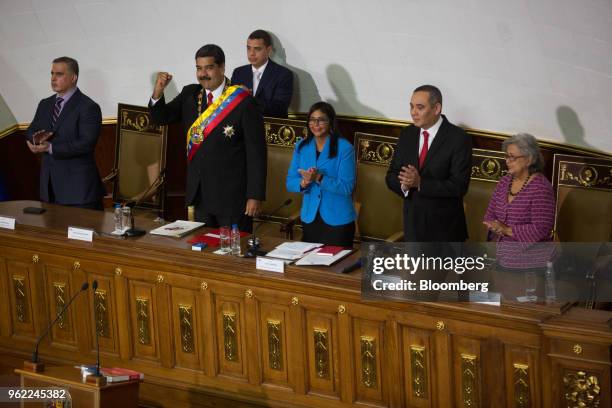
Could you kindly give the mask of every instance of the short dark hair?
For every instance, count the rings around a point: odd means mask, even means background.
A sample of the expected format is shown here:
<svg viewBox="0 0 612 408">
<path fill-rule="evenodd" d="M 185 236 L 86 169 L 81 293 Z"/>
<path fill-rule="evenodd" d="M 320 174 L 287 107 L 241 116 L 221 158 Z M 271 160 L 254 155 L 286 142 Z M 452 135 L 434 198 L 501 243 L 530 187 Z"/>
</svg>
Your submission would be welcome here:
<svg viewBox="0 0 612 408">
<path fill-rule="evenodd" d="M 303 142 L 298 147 L 298 152 L 300 150 L 314 139 L 314 135 L 310 129 L 308 122 L 313 113 L 318 110 L 327 116 L 329 120 L 329 132 L 330 142 L 328 154 L 329 159 L 337 156 L 337 149 L 339 133 L 337 129 L 336 113 L 332 105 L 324 101 L 320 101 L 312 105 L 309 110 L 307 117 L 307 135 Z"/>
<path fill-rule="evenodd" d="M 433 106 L 437 103 L 441 103 L 439 104 L 442 105 L 442 94 L 440 90 L 436 87 L 432 85 L 424 85 L 417 87 L 413 92 L 413 93 L 420 92 L 428 92 L 429 96 L 429 102 L 431 106 Z"/>
<path fill-rule="evenodd" d="M 214 44 L 206 44 L 197 51 L 195 55 L 195 59 L 206 57 L 214 57 L 214 62 L 218 65 L 225 65 L 225 56 L 223 50 L 218 46 Z"/>
<path fill-rule="evenodd" d="M 263 40 L 266 47 L 268 47 L 272 45 L 272 39 L 270 35 L 267 31 L 261 29 L 257 29 L 250 34 L 248 38 L 249 40 L 261 39 Z"/>
<path fill-rule="evenodd" d="M 56 63 L 65 63 L 70 71 L 78 77 L 79 73 L 79 66 L 77 60 L 74 59 L 70 57 L 64 56 L 56 58 L 51 62 Z"/>
</svg>

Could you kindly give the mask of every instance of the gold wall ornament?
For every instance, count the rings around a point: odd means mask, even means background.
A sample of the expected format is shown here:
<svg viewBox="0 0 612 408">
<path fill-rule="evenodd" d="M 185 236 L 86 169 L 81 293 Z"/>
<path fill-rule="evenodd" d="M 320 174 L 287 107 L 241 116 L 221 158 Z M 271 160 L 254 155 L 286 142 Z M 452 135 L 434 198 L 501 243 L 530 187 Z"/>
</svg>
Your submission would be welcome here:
<svg viewBox="0 0 612 408">
<path fill-rule="evenodd" d="M 445 325 L 444 321 L 437 321 L 436 324 L 436 329 L 440 331 L 446 330 L 445 329 Z"/>
<path fill-rule="evenodd" d="M 563 377 L 563 381 L 565 388 L 565 399 L 568 407 L 592 407 L 596 408 L 600 406 L 600 397 L 601 389 L 598 377 L 595 375 L 582 371 L 573 371 L 568 373 Z"/>
<path fill-rule="evenodd" d="M 101 289 L 97 289 L 94 293 L 94 310 L 96 330 L 99 336 L 102 337 L 110 338 L 109 322 L 107 302 L 107 295 L 106 291 Z"/>
<path fill-rule="evenodd" d="M 391 138 L 386 138 L 380 141 L 381 137 L 373 137 L 368 139 L 362 139 L 359 145 L 359 153 L 360 161 L 381 166 L 388 166 L 390 163 L 394 153 L 396 144 L 397 142 Z"/>
<path fill-rule="evenodd" d="M 479 407 L 479 384 L 478 361 L 477 356 L 469 354 L 461 353 L 461 373 L 462 389 L 461 391 L 463 407 L 470 408 Z"/>
<path fill-rule="evenodd" d="M 346 306 L 342 304 L 340 304 L 337 309 L 339 314 L 344 314 L 346 311 Z"/>
<path fill-rule="evenodd" d="M 224 355 L 226 360 L 231 361 L 238 361 L 238 341 L 237 336 L 236 317 L 236 313 L 232 312 L 224 312 L 223 315 L 224 346 Z"/>
<path fill-rule="evenodd" d="M 314 328 L 314 354 L 315 370 L 317 378 L 329 379 L 330 377 L 329 362 L 330 360 L 328 344 L 328 332 L 326 329 L 322 329 Z"/>
<path fill-rule="evenodd" d="M 265 135 L 267 144 L 282 147 L 293 148 L 297 142 L 307 135 L 307 129 L 303 121 L 297 121 L 279 120 L 271 118 L 266 118 L 264 125 Z M 288 124 L 287 122 L 293 122 Z"/>
<path fill-rule="evenodd" d="M 142 297 L 137 297 L 136 300 L 137 327 L 138 329 L 138 342 L 143 345 L 150 345 L 150 320 L 149 303 L 149 299 Z"/>
<path fill-rule="evenodd" d="M 203 281 L 202 283 L 201 281 L 200 288 L 203 292 L 204 291 L 208 289 L 208 283 L 206 281 Z"/>
<path fill-rule="evenodd" d="M 194 353 L 194 343 L 193 326 L 192 305 L 185 305 L 181 304 L 179 307 L 180 331 L 181 337 L 181 345 L 183 352 L 188 353 Z"/>
<path fill-rule="evenodd" d="M 121 112 L 121 119 L 119 124 L 120 128 L 126 130 L 130 130 L 140 132 L 161 133 L 164 131 L 162 126 L 153 124 L 150 119 L 150 114 L 142 112 L 133 110 L 123 109 Z"/>
<path fill-rule="evenodd" d="M 38 263 L 40 258 L 39 259 L 39 255 L 35 254 L 33 255 L 32 256 L 32 262 L 34 263 Z"/>
<path fill-rule="evenodd" d="M 277 320 L 267 320 L 268 340 L 268 347 L 269 367 L 272 369 L 282 371 L 283 367 L 282 361 L 283 357 L 282 348 L 282 325 L 281 321 Z"/>
<path fill-rule="evenodd" d="M 65 283 L 61 282 L 54 282 L 53 285 L 54 290 L 55 306 L 56 315 L 60 316 L 59 317 L 57 324 L 60 329 L 66 329 L 67 325 L 67 315 L 63 313 L 59 315 L 64 308 L 66 303 L 65 294 Z"/>
<path fill-rule="evenodd" d="M 248 288 L 245 292 L 245 297 L 248 299 L 252 299 L 254 295 L 253 290 L 249 289 Z"/>
<path fill-rule="evenodd" d="M 74 261 L 73 264 L 73 271 L 79 270 L 81 267 L 80 261 Z"/>
<path fill-rule="evenodd" d="M 591 189 L 599 189 L 608 191 L 612 190 L 612 166 L 606 165 L 592 164 L 586 165 L 583 163 L 567 161 L 561 161 L 559 165 L 559 176 L 558 181 L 560 186 L 579 187 Z"/>
<path fill-rule="evenodd" d="M 12 276 L 13 282 L 13 286 L 15 297 L 15 310 L 17 319 L 20 323 L 24 323 L 28 321 L 28 317 L 27 302 L 25 286 L 25 276 L 17 275 Z"/>
<path fill-rule="evenodd" d="M 500 151 L 495 151 L 483 149 L 473 149 L 473 154 L 471 172 L 471 179 L 474 180 L 494 182 L 498 182 L 500 178 L 507 174 L 507 168 L 505 160 L 504 153 Z"/>
<path fill-rule="evenodd" d="M 529 375 L 529 367 L 525 364 L 515 363 L 513 365 L 514 369 L 513 373 L 514 393 L 514 404 L 516 408 L 526 408 L 530 407 L 530 398 Z"/>
<path fill-rule="evenodd" d="M 291 305 L 295 306 L 299 305 L 299 298 L 297 296 L 293 296 L 291 299 Z"/>
<path fill-rule="evenodd" d="M 164 276 L 162 274 L 158 274 L 156 278 L 156 282 L 159 283 L 163 283 L 164 281 Z"/>
<path fill-rule="evenodd" d="M 583 351 L 583 349 L 581 345 L 580 344 L 576 344 L 572 347 L 572 351 L 577 355 L 581 355 Z"/>
<path fill-rule="evenodd" d="M 122 268 L 118 267 L 116 267 L 114 272 L 115 272 L 116 277 L 117 276 L 122 276 L 123 270 L 122 272 Z"/>
<path fill-rule="evenodd" d="M 366 336 L 361 336 L 361 381 L 364 386 L 368 388 L 376 388 L 377 384 L 376 340 L 372 337 Z"/>
<path fill-rule="evenodd" d="M 412 345 L 410 348 L 411 376 L 412 380 L 412 393 L 414 397 L 426 399 L 428 396 L 428 378 L 425 354 L 425 347 L 416 345 Z"/>
</svg>

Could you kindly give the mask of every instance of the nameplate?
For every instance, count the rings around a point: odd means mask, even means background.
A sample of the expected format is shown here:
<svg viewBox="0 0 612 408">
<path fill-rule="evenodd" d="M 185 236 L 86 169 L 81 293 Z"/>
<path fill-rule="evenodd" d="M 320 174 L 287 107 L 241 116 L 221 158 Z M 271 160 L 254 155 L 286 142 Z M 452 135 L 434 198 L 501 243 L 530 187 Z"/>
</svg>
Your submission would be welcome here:
<svg viewBox="0 0 612 408">
<path fill-rule="evenodd" d="M 68 229 L 68 239 L 72 239 L 77 240 L 88 242 L 93 242 L 93 238 L 94 232 L 92 229 L 81 228 L 69 226 Z"/>
<path fill-rule="evenodd" d="M 0 228 L 15 230 L 16 219 L 11 217 L 4 216 L 0 216 Z"/>
<path fill-rule="evenodd" d="M 284 273 L 284 268 L 285 264 L 283 260 L 279 259 L 275 259 L 263 257 L 256 257 L 256 269 L 263 270 L 280 273 Z"/>
</svg>

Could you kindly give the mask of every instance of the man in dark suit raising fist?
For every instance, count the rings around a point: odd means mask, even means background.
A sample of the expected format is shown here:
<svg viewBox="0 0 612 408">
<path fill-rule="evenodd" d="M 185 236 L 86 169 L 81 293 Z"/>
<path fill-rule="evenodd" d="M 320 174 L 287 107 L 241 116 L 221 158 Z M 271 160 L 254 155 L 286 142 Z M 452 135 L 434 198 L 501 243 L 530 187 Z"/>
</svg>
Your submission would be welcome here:
<svg viewBox="0 0 612 408">
<path fill-rule="evenodd" d="M 286 118 L 288 114 L 288 107 L 291 101 L 293 90 L 293 73 L 288 69 L 276 63 L 269 58 L 272 52 L 272 40 L 270 34 L 263 30 L 257 30 L 250 34 L 247 40 L 247 56 L 250 64 L 239 67 L 234 70 L 231 79 L 232 84 L 241 85 L 249 89 L 256 100 L 264 116 Z"/>
<path fill-rule="evenodd" d="M 149 107 L 154 122 L 160 125 L 181 121 L 187 138 L 187 153 L 188 161 L 186 195 L 186 204 L 195 206 L 195 219 L 213 227 L 237 224 L 241 231 L 252 231 L 252 217 L 258 215 L 262 202 L 265 198 L 267 155 L 263 118 L 249 92 L 239 86 L 231 86 L 225 75 L 225 56 L 220 46 L 209 44 L 200 48 L 195 55 L 196 75 L 199 83 L 185 86 L 179 95 L 166 104 L 163 91 L 173 76 L 166 72 L 159 72 Z"/>
<path fill-rule="evenodd" d="M 403 214 L 404 218 L 404 240 L 410 242 L 463 242 L 467 237 L 467 228 L 463 205 L 463 198 L 467 191 L 470 179 L 472 155 L 472 140 L 461 128 L 451 124 L 442 113 L 442 93 L 433 85 L 424 85 L 415 89 L 411 98 L 410 111 L 414 124 L 403 129 L 386 176 L 386 183 L 389 188 L 404 198 Z"/>
</svg>

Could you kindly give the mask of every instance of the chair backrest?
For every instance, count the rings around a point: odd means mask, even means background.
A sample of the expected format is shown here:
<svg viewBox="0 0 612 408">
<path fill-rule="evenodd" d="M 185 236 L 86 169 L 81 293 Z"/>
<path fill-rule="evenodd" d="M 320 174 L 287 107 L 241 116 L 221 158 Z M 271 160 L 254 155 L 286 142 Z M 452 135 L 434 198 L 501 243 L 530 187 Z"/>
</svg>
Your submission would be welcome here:
<svg viewBox="0 0 612 408">
<path fill-rule="evenodd" d="M 402 217 L 403 199 L 387 188 L 385 180 L 386 173 L 397 144 L 397 137 L 355 132 L 355 145 L 357 169 L 357 178 L 355 192 L 355 201 L 361 204 L 358 220 L 358 226 L 361 240 L 384 240 L 403 229 Z"/>
<path fill-rule="evenodd" d="M 507 169 L 503 152 L 490 150 L 478 149 L 473 149 L 471 175 L 469 188 L 464 198 L 464 207 L 468 229 L 468 241 L 475 242 L 485 242 L 487 237 L 487 229 L 482 223 L 487 207 L 497 183 L 501 177 L 507 173 Z"/>
<path fill-rule="evenodd" d="M 562 242 L 607 242 L 612 241 L 612 160 L 577 156 L 555 154 L 553 161 L 553 186 L 556 192 L 555 238 Z"/>
<path fill-rule="evenodd" d="M 300 194 L 289 193 L 286 188 L 286 177 L 296 143 L 307 135 L 305 122 L 296 120 L 272 118 L 266 117 L 264 125 L 267 144 L 268 161 L 267 168 L 266 199 L 262 206 L 262 219 L 269 219 L 279 221 L 285 220 L 295 213 L 300 211 L 302 198 Z M 271 214 L 289 198 L 293 200 L 291 204 L 282 208 L 270 218 Z"/>
<path fill-rule="evenodd" d="M 158 126 L 153 124 L 147 107 L 118 104 L 118 119 L 115 146 L 115 157 L 114 170 L 116 174 L 113 185 L 113 198 L 114 202 L 134 200 L 147 191 L 155 183 L 159 183 L 164 174 L 166 162 L 166 150 L 167 126 Z M 163 183 L 161 189 L 156 193 L 141 202 L 138 207 L 154 209 L 164 212 L 164 192 Z"/>
</svg>

